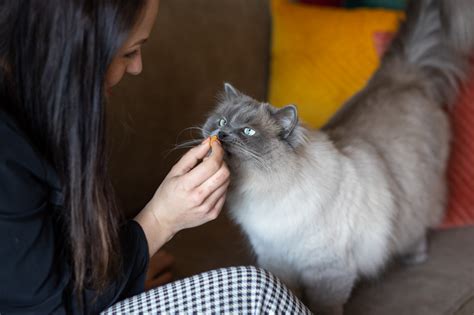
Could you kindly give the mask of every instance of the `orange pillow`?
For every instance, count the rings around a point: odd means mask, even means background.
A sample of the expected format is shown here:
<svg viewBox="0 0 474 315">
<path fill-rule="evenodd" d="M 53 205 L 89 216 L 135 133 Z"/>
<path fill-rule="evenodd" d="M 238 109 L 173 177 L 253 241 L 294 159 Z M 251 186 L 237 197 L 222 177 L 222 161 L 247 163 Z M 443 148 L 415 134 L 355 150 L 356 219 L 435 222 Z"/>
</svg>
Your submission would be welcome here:
<svg viewBox="0 0 474 315">
<path fill-rule="evenodd" d="M 350 9 L 331 7 L 324 7 L 291 2 L 287 0 L 272 0 L 272 19 L 273 23 L 272 36 L 270 81 L 269 90 L 269 102 L 277 106 L 296 104 L 301 120 L 313 127 L 321 127 L 339 108 L 344 102 L 364 86 L 378 65 L 379 61 L 380 44 L 384 41 L 384 33 L 395 31 L 403 14 L 398 11 L 378 9 Z"/>
</svg>

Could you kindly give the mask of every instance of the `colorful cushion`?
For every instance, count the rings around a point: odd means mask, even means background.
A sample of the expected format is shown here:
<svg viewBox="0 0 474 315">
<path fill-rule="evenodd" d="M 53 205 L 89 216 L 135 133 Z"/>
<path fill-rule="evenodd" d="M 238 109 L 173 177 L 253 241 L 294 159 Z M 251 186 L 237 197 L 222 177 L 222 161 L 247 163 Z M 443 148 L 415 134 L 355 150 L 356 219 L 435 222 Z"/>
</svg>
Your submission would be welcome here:
<svg viewBox="0 0 474 315">
<path fill-rule="evenodd" d="M 473 67 L 470 81 L 466 84 L 462 94 L 452 110 L 451 114 L 453 130 L 453 139 L 451 156 L 448 171 L 448 177 L 450 186 L 449 210 L 442 227 L 452 227 L 464 225 L 474 225 L 474 67 Z"/>
<path fill-rule="evenodd" d="M 349 0 L 345 1 L 345 6 L 348 7 L 379 7 L 395 9 L 402 9 L 406 6 L 406 1 L 404 0 Z M 418 1 L 420 0 L 415 0 Z"/>
<path fill-rule="evenodd" d="M 327 121 L 347 99 L 364 86 L 379 63 L 380 41 L 384 40 L 384 34 L 396 31 L 401 12 L 378 9 L 347 9 L 315 6 L 289 2 L 285 0 L 272 0 L 273 32 L 271 54 L 271 74 L 269 90 L 269 101 L 279 107 L 293 102 L 298 106 L 301 119 L 313 127 L 319 127 Z"/>
<path fill-rule="evenodd" d="M 334 6 L 343 6 L 352 8 L 355 7 L 376 7 L 396 9 L 403 9 L 406 4 L 406 0 L 344 0 L 300 0 L 301 3 L 321 5 Z"/>
<path fill-rule="evenodd" d="M 300 0 L 301 3 L 312 4 L 327 6 L 343 6 L 344 2 L 344 0 Z"/>
</svg>

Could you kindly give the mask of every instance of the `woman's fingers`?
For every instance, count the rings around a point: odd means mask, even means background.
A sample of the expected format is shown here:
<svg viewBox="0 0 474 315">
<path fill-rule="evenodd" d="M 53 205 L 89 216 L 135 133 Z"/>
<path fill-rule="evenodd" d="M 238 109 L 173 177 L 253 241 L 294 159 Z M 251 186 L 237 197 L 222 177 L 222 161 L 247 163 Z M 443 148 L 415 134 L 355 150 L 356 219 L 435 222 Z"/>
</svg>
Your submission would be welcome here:
<svg viewBox="0 0 474 315">
<path fill-rule="evenodd" d="M 226 165 L 223 163 L 218 171 L 203 183 L 199 186 L 195 188 L 193 192 L 196 203 L 199 205 L 205 202 L 210 196 L 212 194 L 219 188 L 229 181 L 230 173 Z"/>
<path fill-rule="evenodd" d="M 174 264 L 175 260 L 173 256 L 164 250 L 159 250 L 156 254 L 151 257 L 148 266 L 146 277 L 145 286 L 146 290 L 160 286 L 165 284 L 173 280 L 173 273 L 169 270 L 171 270 Z"/>
<path fill-rule="evenodd" d="M 218 172 L 223 164 L 223 160 L 224 152 L 222 148 L 218 143 L 214 142 L 212 145 L 212 154 L 204 161 L 189 172 L 185 176 L 186 187 L 190 190 L 199 186 L 202 184 Z"/>
<path fill-rule="evenodd" d="M 215 205 L 208 214 L 208 215 L 211 220 L 215 220 L 219 215 L 225 202 L 226 198 L 226 194 L 222 195 Z"/>
<path fill-rule="evenodd" d="M 226 194 L 230 181 L 227 180 L 220 186 L 208 196 L 208 197 L 203 203 L 201 207 L 203 207 L 204 211 L 209 212 L 213 209 L 222 196 Z"/>
<path fill-rule="evenodd" d="M 191 170 L 206 156 L 210 149 L 208 140 L 190 150 L 178 161 L 170 171 L 169 175 L 174 176 L 181 176 L 187 173 Z"/>
<path fill-rule="evenodd" d="M 175 262 L 174 256 L 168 253 L 167 251 L 163 250 L 159 250 L 156 254 L 151 257 L 148 266 L 147 277 L 149 278 L 153 278 L 157 275 L 172 267 Z"/>
<path fill-rule="evenodd" d="M 170 282 L 173 280 L 173 274 L 170 272 L 166 272 L 162 274 L 161 274 L 157 277 L 152 279 L 148 279 L 145 283 L 145 290 L 148 290 L 161 286 Z"/>
</svg>

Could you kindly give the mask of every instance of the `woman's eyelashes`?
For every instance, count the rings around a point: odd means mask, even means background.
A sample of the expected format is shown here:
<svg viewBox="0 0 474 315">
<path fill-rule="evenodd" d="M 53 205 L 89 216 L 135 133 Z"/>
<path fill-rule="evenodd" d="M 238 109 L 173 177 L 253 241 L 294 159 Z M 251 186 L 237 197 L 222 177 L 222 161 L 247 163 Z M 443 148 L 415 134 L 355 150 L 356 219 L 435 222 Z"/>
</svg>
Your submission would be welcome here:
<svg viewBox="0 0 474 315">
<path fill-rule="evenodd" d="M 139 51 L 137 48 L 136 50 L 134 50 L 130 52 L 125 54 L 124 57 L 128 59 L 131 59 L 138 55 Z"/>
</svg>

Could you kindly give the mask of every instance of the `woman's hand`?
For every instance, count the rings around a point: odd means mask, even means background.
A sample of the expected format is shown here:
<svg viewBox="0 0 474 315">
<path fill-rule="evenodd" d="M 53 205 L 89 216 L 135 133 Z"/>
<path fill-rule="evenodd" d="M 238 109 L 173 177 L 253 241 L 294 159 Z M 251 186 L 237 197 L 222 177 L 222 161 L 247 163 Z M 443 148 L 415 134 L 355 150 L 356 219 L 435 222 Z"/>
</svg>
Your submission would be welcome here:
<svg viewBox="0 0 474 315">
<path fill-rule="evenodd" d="M 224 151 L 218 142 L 212 143 L 212 152 L 210 156 L 206 157 L 209 151 L 209 142 L 208 141 L 188 151 L 172 169 L 160 186 L 152 199 L 137 217 L 136 219 L 143 227 L 148 240 L 150 255 L 154 254 L 162 245 L 168 241 L 180 230 L 201 225 L 217 218 L 224 204 L 230 176 L 229 170 L 223 160 Z"/>
<path fill-rule="evenodd" d="M 212 153 L 208 158 L 204 158 L 207 154 L 209 150 L 209 143 L 207 142 L 192 149 L 185 155 L 181 159 L 172 169 L 159 188 L 149 205 L 161 226 L 169 230 L 172 235 L 183 229 L 189 228 L 201 225 L 217 218 L 224 203 L 227 189 L 229 182 L 229 171 L 223 160 L 224 151 L 220 145 L 216 142 L 212 144 Z M 203 158 L 205 160 L 198 164 Z"/>
</svg>

